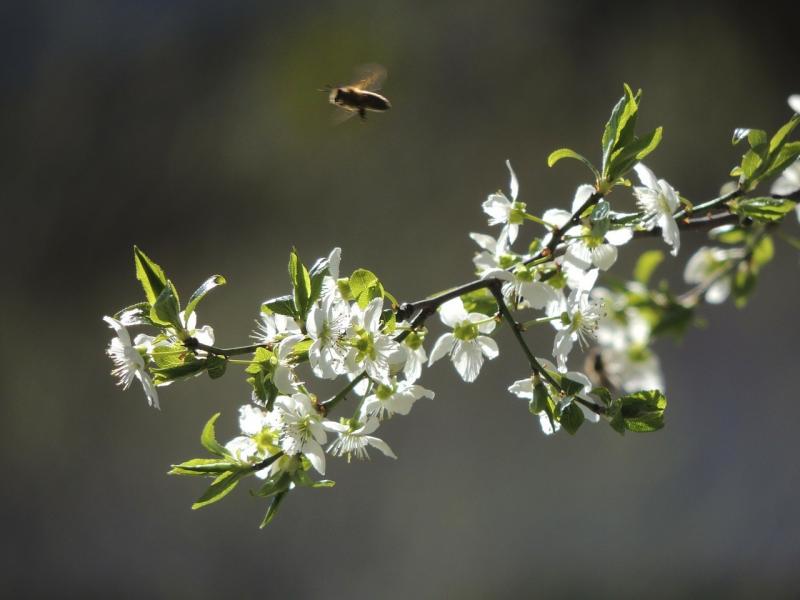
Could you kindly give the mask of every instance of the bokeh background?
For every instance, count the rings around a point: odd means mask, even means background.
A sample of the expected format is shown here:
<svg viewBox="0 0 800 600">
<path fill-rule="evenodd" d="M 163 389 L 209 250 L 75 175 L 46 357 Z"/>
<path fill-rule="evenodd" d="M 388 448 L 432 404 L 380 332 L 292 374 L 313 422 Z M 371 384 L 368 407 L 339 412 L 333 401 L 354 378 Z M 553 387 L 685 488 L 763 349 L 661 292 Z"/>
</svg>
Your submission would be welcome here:
<svg viewBox="0 0 800 600">
<path fill-rule="evenodd" d="M 218 505 L 194 513 L 189 508 L 203 483 L 165 476 L 169 463 L 199 455 L 198 433 L 210 414 L 221 410 L 220 438 L 235 434 L 237 408 L 249 394 L 234 368 L 223 380 L 199 379 L 163 390 L 161 413 L 148 408 L 139 388 L 124 393 L 114 385 L 103 351 L 111 334 L 99 318 L 139 299 L 130 250 L 136 242 L 165 267 L 185 295 L 210 273 L 223 273 L 231 283 L 205 300 L 200 317 L 215 327 L 221 346 L 245 342 L 262 299 L 286 292 L 286 253 L 295 244 L 308 262 L 342 245 L 345 269 L 363 266 L 376 272 L 400 299 L 412 300 L 471 277 L 472 231 L 488 230 L 479 203 L 508 182 L 503 160 L 512 158 L 530 209 L 567 205 L 586 175 L 575 162 L 548 169 L 544 157 L 565 145 L 596 158 L 602 125 L 624 82 L 645 89 L 641 126 L 665 125 L 665 139 L 648 164 L 692 200 L 714 196 L 741 151 L 728 143 L 734 126 L 776 127 L 790 116 L 784 98 L 799 91 L 797 29 L 800 8 L 762 2 L 739 10 L 731 3 L 431 2 L 119 2 L 5 2 L 0 5 L 0 184 L 3 266 L 0 429 L 4 479 L 0 496 L 0 570 L 7 597 L 204 597 L 457 598 L 698 596 L 796 596 L 800 589 L 800 487 L 797 389 L 797 253 L 783 244 L 747 309 L 707 308 L 705 329 L 658 347 L 668 379 L 668 428 L 656 434 L 619 436 L 605 426 L 585 427 L 577 437 L 543 438 L 524 404 L 504 389 L 526 369 L 511 340 L 501 335 L 502 359 L 487 364 L 477 384 L 464 385 L 445 361 L 423 379 L 438 395 L 381 429 L 401 460 L 329 461 L 335 489 L 294 493 L 267 531 L 256 529 L 266 505 L 240 489 Z M 384 89 L 395 105 L 391 112 L 333 127 L 321 85 L 348 82 L 355 64 L 381 62 L 391 73 Z M 703 237 L 685 235 L 680 256 L 661 271 L 679 285 L 682 265 Z M 614 269 L 627 274 L 636 252 L 631 249 Z M 549 353 L 549 334 L 535 339 L 540 355 Z"/>
</svg>

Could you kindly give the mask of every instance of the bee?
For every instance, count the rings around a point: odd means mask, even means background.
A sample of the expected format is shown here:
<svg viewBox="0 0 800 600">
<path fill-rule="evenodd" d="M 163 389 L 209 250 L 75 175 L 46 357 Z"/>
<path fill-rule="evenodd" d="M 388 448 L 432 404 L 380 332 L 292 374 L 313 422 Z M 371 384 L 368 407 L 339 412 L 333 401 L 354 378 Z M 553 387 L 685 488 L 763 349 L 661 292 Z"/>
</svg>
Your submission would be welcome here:
<svg viewBox="0 0 800 600">
<path fill-rule="evenodd" d="M 329 102 L 345 111 L 341 114 L 340 121 L 344 121 L 357 114 L 365 121 L 367 111 L 383 112 L 391 108 L 391 102 L 384 96 L 376 93 L 380 88 L 387 75 L 386 69 L 379 64 L 368 64 L 357 69 L 359 77 L 356 82 L 346 86 L 334 87 L 328 85 L 322 91 L 329 92 Z"/>
</svg>

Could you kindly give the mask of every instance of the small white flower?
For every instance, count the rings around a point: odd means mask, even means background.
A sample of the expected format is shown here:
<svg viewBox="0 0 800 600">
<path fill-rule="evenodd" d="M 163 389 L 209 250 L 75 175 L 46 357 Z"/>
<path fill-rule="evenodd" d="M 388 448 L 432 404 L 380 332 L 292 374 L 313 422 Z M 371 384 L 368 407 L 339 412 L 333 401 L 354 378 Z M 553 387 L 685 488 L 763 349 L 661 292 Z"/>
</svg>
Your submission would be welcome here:
<svg viewBox="0 0 800 600">
<path fill-rule="evenodd" d="M 687 262 L 684 272 L 684 280 L 690 284 L 709 284 L 705 292 L 705 300 L 711 304 L 719 304 L 725 301 L 730 294 L 732 283 L 732 274 L 722 275 L 728 269 L 731 260 L 741 253 L 735 249 L 730 249 L 706 247 L 701 247 Z"/>
<path fill-rule="evenodd" d="M 427 362 L 428 358 L 427 354 L 423 345 L 423 337 L 418 331 L 411 331 L 401 344 L 405 350 L 405 361 L 403 367 L 403 372 L 407 382 L 412 383 L 419 379 L 421 375 L 423 365 Z"/>
<path fill-rule="evenodd" d="M 520 257 L 511 251 L 508 247 L 505 240 L 501 238 L 497 240 L 489 235 L 478 233 L 469 233 L 470 238 L 477 243 L 482 250 L 475 255 L 473 259 L 476 269 L 478 275 L 482 278 L 489 276 L 488 273 L 499 269 L 506 269 L 512 266 Z"/>
<path fill-rule="evenodd" d="M 398 381 L 394 378 L 389 385 L 383 384 L 377 385 L 373 393 L 365 398 L 360 409 L 362 417 L 376 417 L 382 420 L 395 414 L 407 415 L 416 401 L 423 397 L 434 398 L 434 392 L 423 387 L 406 381 Z"/>
<path fill-rule="evenodd" d="M 160 408 L 157 390 L 147 370 L 142 353 L 147 353 L 151 345 L 153 338 L 142 334 L 138 335 L 132 344 L 130 335 L 125 326 L 113 318 L 107 316 L 102 319 L 116 332 L 117 337 L 112 339 L 106 351 L 107 355 L 111 358 L 114 364 L 112 375 L 116 376 L 123 389 L 128 389 L 133 379 L 138 379 L 142 385 L 150 406 Z"/>
<path fill-rule="evenodd" d="M 503 295 L 507 302 L 514 305 L 522 301 L 522 308 L 529 307 L 536 309 L 541 309 L 558 300 L 560 294 L 550 285 L 536 279 L 539 273 L 536 269 L 523 265 L 519 265 L 512 270 L 498 269 L 485 272 L 483 278 L 493 277 L 504 281 L 502 289 Z"/>
<path fill-rule="evenodd" d="M 263 344 L 269 344 L 273 343 L 281 336 L 300 334 L 301 332 L 299 327 L 293 318 L 275 313 L 266 313 L 262 312 L 257 323 L 256 329 L 251 336 L 256 343 Z"/>
<path fill-rule="evenodd" d="M 562 374 L 568 379 L 582 385 L 582 390 L 574 395 L 563 398 L 558 402 L 557 411 L 561 411 L 577 397 L 589 403 L 597 403 L 594 399 L 589 396 L 592 388 L 591 382 L 583 373 L 570 371 Z M 508 389 L 513 394 L 530 402 L 533 398 L 534 386 L 533 377 L 515 381 Z M 550 435 L 560 430 L 560 425 L 556 420 L 552 422 L 546 412 L 542 411 L 539 415 L 540 423 L 543 433 Z M 582 411 L 586 420 L 596 424 L 599 420 L 599 415 L 581 403 L 576 402 Z M 555 370 L 554 365 L 548 360 L 540 358 L 538 360 L 542 366 L 549 370 Z"/>
<path fill-rule="evenodd" d="M 332 379 L 344 372 L 344 361 L 348 351 L 345 341 L 345 336 L 350 320 L 350 310 L 348 304 L 330 295 L 316 303 L 311 309 L 308 316 L 306 326 L 308 334 L 312 341 L 309 351 L 309 361 L 316 376 L 325 379 Z"/>
<path fill-rule="evenodd" d="M 662 236 L 665 242 L 672 246 L 671 254 L 676 257 L 680 244 L 680 232 L 673 214 L 678 210 L 680 203 L 677 192 L 664 179 L 657 179 L 653 172 L 642 163 L 638 163 L 634 168 L 644 187 L 633 187 L 639 208 L 644 212 L 642 223 L 646 229 L 651 230 L 657 226 L 661 229 Z"/>
<path fill-rule="evenodd" d="M 517 236 L 519 227 L 524 221 L 526 207 L 525 203 L 517 202 L 519 187 L 518 181 L 509 161 L 507 159 L 506 164 L 510 174 L 510 188 L 511 200 L 502 191 L 489 195 L 482 205 L 484 211 L 489 217 L 489 225 L 504 225 L 497 242 L 503 246 L 513 244 Z"/>
<path fill-rule="evenodd" d="M 453 332 L 442 335 L 437 341 L 430 355 L 429 364 L 431 365 L 444 356 L 450 354 L 453 363 L 457 371 L 466 382 L 473 382 L 477 377 L 483 364 L 484 356 L 491 360 L 498 356 L 499 352 L 496 342 L 485 335 L 492 332 L 495 326 L 494 320 L 479 313 L 467 313 L 460 298 L 455 298 L 442 305 L 439 309 L 440 318 L 445 325 L 453 328 Z"/>
<path fill-rule="evenodd" d="M 347 455 L 348 462 L 352 455 L 361 460 L 369 458 L 367 447 L 371 446 L 381 451 L 386 457 L 397 458 L 387 443 L 376 437 L 369 435 L 378 428 L 379 422 L 376 418 L 368 417 L 363 423 L 351 421 L 346 423 L 326 422 L 325 426 L 327 430 L 338 433 L 337 439 L 332 442 L 328 448 L 328 452 L 335 456 Z"/>
<path fill-rule="evenodd" d="M 213 330 L 211 326 L 207 325 L 200 328 L 196 327 L 197 319 L 197 311 L 193 311 L 187 319 L 185 315 L 185 310 L 179 314 L 181 323 L 189 336 L 196 339 L 199 342 L 206 345 L 213 346 L 215 339 Z"/>
<path fill-rule="evenodd" d="M 623 245 L 632 239 L 632 231 L 628 228 L 609 230 L 604 235 L 593 235 L 591 227 L 585 226 L 570 229 L 570 235 L 578 234 L 572 239 L 568 239 L 565 260 L 573 263 L 585 271 L 594 266 L 607 271 L 616 261 L 618 255 L 617 246 Z M 579 207 L 583 205 L 595 191 L 591 185 L 582 185 L 577 190 L 573 205 Z"/>
<path fill-rule="evenodd" d="M 275 352 L 278 362 L 273 373 L 273 382 L 280 393 L 290 395 L 298 391 L 297 386 L 301 384 L 297 379 L 294 370 L 295 364 L 289 360 L 294 346 L 305 337 L 302 334 L 288 336 L 279 343 Z"/>
<path fill-rule="evenodd" d="M 594 337 L 600 317 L 604 315 L 604 308 L 602 302 L 590 298 L 589 291 L 596 280 L 597 269 L 587 273 L 583 283 L 573 290 L 563 303 L 548 305 L 547 312 L 549 317 L 561 317 L 550 322 L 557 331 L 554 341 L 553 354 L 557 359 L 559 371 L 566 372 L 566 360 L 576 340 L 584 347 L 588 345 L 590 339 Z"/>
<path fill-rule="evenodd" d="M 325 457 L 321 444 L 327 443 L 327 437 L 321 415 L 308 395 L 301 393 L 296 393 L 290 396 L 277 396 L 274 405 L 274 409 L 277 413 L 281 423 L 280 442 L 281 449 L 288 456 L 303 454 L 320 474 L 324 476 L 325 468 Z"/>
<path fill-rule="evenodd" d="M 327 259 L 328 275 L 323 280 L 321 290 L 321 299 L 326 300 L 336 298 L 341 299 L 337 285 L 337 281 L 339 277 L 341 256 L 341 249 L 338 247 L 332 250 Z"/>
<path fill-rule="evenodd" d="M 348 339 L 351 349 L 345 361 L 345 366 L 349 374 L 355 376 L 365 371 L 370 378 L 376 381 L 385 382 L 389 381 L 390 367 L 396 355 L 403 352 L 402 347 L 389 336 L 382 333 L 380 320 L 383 306 L 383 298 L 374 298 L 363 310 L 355 304 L 352 309 L 352 320 L 347 332 Z"/>
<path fill-rule="evenodd" d="M 649 348 L 651 327 L 636 309 L 627 309 L 622 317 L 610 317 L 601 319 L 597 333 L 597 338 L 603 375 L 607 378 L 612 385 L 625 393 L 656 389 L 664 391 L 663 377 L 657 355 Z M 600 293 L 607 293 L 606 290 L 596 290 Z"/>
<path fill-rule="evenodd" d="M 243 405 L 240 409 L 239 426 L 243 435 L 234 438 L 227 443 L 225 447 L 235 459 L 245 463 L 252 463 L 260 461 L 281 451 L 279 443 L 281 424 L 279 415 L 276 411 L 268 412 L 251 405 Z M 284 465 L 279 459 L 267 467 L 256 472 L 256 476 L 262 479 L 268 478 L 280 471 Z"/>
</svg>

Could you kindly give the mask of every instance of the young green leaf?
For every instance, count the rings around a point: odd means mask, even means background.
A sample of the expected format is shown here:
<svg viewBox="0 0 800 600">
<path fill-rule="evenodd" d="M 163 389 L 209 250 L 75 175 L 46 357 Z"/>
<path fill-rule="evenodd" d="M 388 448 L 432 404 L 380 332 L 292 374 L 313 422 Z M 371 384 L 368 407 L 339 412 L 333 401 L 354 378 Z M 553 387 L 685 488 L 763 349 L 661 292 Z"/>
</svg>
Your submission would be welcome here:
<svg viewBox="0 0 800 600">
<path fill-rule="evenodd" d="M 363 310 L 373 298 L 383 298 L 384 294 L 384 290 L 382 285 L 375 274 L 365 269 L 358 269 L 349 277 L 349 288 L 353 298 Z"/>
<path fill-rule="evenodd" d="M 552 152 L 547 159 L 547 163 L 549 167 L 553 167 L 556 163 L 565 158 L 569 158 L 577 160 L 583 163 L 593 174 L 597 181 L 601 178 L 600 173 L 594 165 L 585 157 L 571 149 L 567 148 L 562 148 Z"/>
<path fill-rule="evenodd" d="M 201 435 L 201 445 L 212 454 L 221 457 L 229 456 L 228 452 L 222 445 L 217 442 L 215 434 L 215 423 L 221 413 L 217 413 L 211 417 L 205 425 Z"/>
<path fill-rule="evenodd" d="M 559 421 L 562 427 L 570 434 L 575 434 L 583 423 L 585 418 L 583 412 L 579 406 L 578 407 L 574 401 L 566 405 L 562 410 Z"/>
<path fill-rule="evenodd" d="M 236 486 L 241 478 L 247 475 L 247 471 L 228 471 L 220 474 L 202 496 L 190 507 L 194 510 L 207 506 L 220 500 L 233 490 Z"/>
<path fill-rule="evenodd" d="M 188 317 L 193 313 L 200 301 L 204 298 L 207 293 L 216 287 L 226 284 L 226 279 L 221 275 L 213 275 L 203 282 L 191 296 L 185 310 L 185 317 L 188 321 Z"/>
<path fill-rule="evenodd" d="M 292 249 L 288 269 L 293 288 L 294 305 L 299 318 L 304 319 L 310 307 L 311 289 L 311 280 L 308 270 L 299 258 L 296 249 Z"/>
<path fill-rule="evenodd" d="M 765 223 L 780 221 L 788 213 L 793 210 L 797 203 L 792 200 L 783 198 L 763 197 L 756 197 L 731 202 L 729 206 L 733 212 L 743 217 L 748 217 Z"/>
<path fill-rule="evenodd" d="M 635 432 L 651 432 L 660 429 L 664 426 L 664 413 L 667 403 L 665 396 L 659 390 L 651 390 L 638 392 L 619 398 L 620 405 L 619 409 L 626 429 Z"/>
<path fill-rule="evenodd" d="M 161 325 L 172 327 L 181 334 L 185 331 L 180 316 L 180 304 L 177 291 L 171 281 L 167 280 L 166 285 L 162 289 L 152 306 L 150 313 L 150 319 L 154 322 Z"/>
<path fill-rule="evenodd" d="M 262 529 L 268 525 L 275 517 L 284 498 L 288 493 L 288 491 L 284 491 L 275 495 L 259 528 Z"/>
<path fill-rule="evenodd" d="M 650 250 L 642 253 L 637 261 L 633 274 L 635 280 L 645 285 L 648 283 L 654 271 L 664 259 L 664 253 L 660 250 Z"/>
<path fill-rule="evenodd" d="M 261 311 L 267 314 L 273 313 L 294 318 L 298 315 L 298 313 L 295 307 L 293 295 L 288 294 L 280 297 L 267 300 L 262 303 Z"/>
<path fill-rule="evenodd" d="M 136 276 L 143 288 L 147 300 L 151 305 L 155 303 L 159 295 L 166 285 L 167 279 L 161 267 L 154 262 L 142 251 L 136 246 L 134 246 L 134 253 Z"/>
<path fill-rule="evenodd" d="M 237 463 L 229 461 L 222 461 L 217 458 L 197 458 L 175 465 L 171 465 L 172 469 L 167 474 L 186 475 L 207 475 L 213 473 L 219 473 L 234 470 L 239 466 Z"/>
</svg>

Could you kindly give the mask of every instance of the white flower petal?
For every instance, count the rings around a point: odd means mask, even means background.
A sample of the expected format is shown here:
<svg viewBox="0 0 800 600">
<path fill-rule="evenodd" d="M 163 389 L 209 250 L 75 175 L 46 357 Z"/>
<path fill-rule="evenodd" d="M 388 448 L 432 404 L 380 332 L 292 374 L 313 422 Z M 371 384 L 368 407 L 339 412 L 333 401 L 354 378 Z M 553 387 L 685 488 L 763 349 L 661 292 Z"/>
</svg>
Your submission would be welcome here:
<svg viewBox="0 0 800 600">
<path fill-rule="evenodd" d="M 370 436 L 365 436 L 365 438 L 370 445 L 376 448 L 380 451 L 386 456 L 392 458 L 397 459 L 397 456 L 393 452 L 387 443 L 380 439 L 376 437 Z"/>
<path fill-rule="evenodd" d="M 441 305 L 439 309 L 440 320 L 449 327 L 453 328 L 462 321 L 467 320 L 468 316 L 461 299 L 457 297 L 450 300 Z"/>
<path fill-rule="evenodd" d="M 506 164 L 510 174 L 510 182 L 509 186 L 512 200 L 516 201 L 518 196 L 519 190 L 519 186 L 517 178 L 509 160 L 506 160 Z"/>
<path fill-rule="evenodd" d="M 589 198 L 595 191 L 594 187 L 586 184 L 581 184 L 577 189 L 573 200 L 572 207 L 572 211 L 573 215 L 580 207 L 582 207 Z"/>
<path fill-rule="evenodd" d="M 633 236 L 633 232 L 631 228 L 623 227 L 624 228 L 609 230 L 605 235 L 605 239 L 611 244 L 615 246 L 620 246 L 625 244 L 631 240 Z"/>
<path fill-rule="evenodd" d="M 474 381 L 477 377 L 483 364 L 483 356 L 481 348 L 475 341 L 460 341 L 455 344 L 452 355 L 452 361 L 457 371 L 465 382 L 469 383 Z"/>
<path fill-rule="evenodd" d="M 658 190 L 659 188 L 657 179 L 654 173 L 642 163 L 638 163 L 633 167 L 643 185 L 652 190 Z"/>
<path fill-rule="evenodd" d="M 320 444 L 313 440 L 307 440 L 303 446 L 302 452 L 306 457 L 317 472 L 321 475 L 325 474 L 326 461 L 323 449 Z"/>
<path fill-rule="evenodd" d="M 451 333 L 444 334 L 438 339 L 433 348 L 430 355 L 428 364 L 431 365 L 447 354 L 452 350 L 456 340 L 455 336 Z"/>
<path fill-rule="evenodd" d="M 593 263 L 602 270 L 607 270 L 616 262 L 618 253 L 616 247 L 610 244 L 601 244 L 601 245 L 593 249 L 591 253 Z"/>
<path fill-rule="evenodd" d="M 475 339 L 479 345 L 482 352 L 489 360 L 496 358 L 499 354 L 499 349 L 497 344 L 495 340 L 491 338 L 484 336 L 479 336 Z"/>
</svg>

